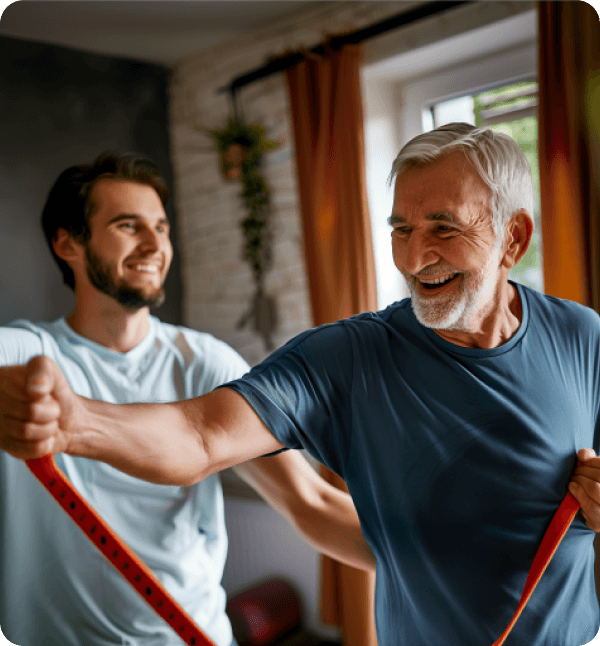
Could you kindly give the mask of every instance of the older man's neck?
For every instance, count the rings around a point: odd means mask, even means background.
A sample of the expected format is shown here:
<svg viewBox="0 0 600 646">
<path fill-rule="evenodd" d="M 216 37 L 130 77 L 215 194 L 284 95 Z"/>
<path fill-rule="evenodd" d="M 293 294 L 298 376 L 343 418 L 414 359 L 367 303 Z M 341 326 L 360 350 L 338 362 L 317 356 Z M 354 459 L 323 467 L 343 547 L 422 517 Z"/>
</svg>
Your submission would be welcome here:
<svg viewBox="0 0 600 646">
<path fill-rule="evenodd" d="M 522 308 L 518 291 L 514 285 L 506 282 L 490 306 L 487 313 L 479 319 L 470 321 L 467 330 L 434 330 L 440 337 L 449 342 L 462 347 L 488 349 L 498 347 L 509 341 L 518 331 L 522 318 Z"/>
<path fill-rule="evenodd" d="M 149 329 L 149 308 L 145 307 L 137 310 L 129 310 L 110 298 L 106 297 L 83 302 L 77 299 L 76 305 L 72 313 L 66 320 L 70 327 L 79 334 L 113 351 L 125 353 L 137 346 L 147 336 Z"/>
</svg>

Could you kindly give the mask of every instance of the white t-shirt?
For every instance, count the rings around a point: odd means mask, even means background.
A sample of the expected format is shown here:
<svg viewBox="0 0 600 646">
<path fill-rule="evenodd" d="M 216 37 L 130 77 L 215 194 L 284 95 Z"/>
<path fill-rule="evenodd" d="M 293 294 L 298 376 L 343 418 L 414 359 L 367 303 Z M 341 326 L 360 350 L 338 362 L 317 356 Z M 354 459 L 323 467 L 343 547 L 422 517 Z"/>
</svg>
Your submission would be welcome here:
<svg viewBox="0 0 600 646">
<path fill-rule="evenodd" d="M 0 625 L 6 638 L 21 646 L 104 646 L 115 644 L 138 646 L 170 646 L 178 642 L 172 630 L 105 559 L 30 473 L 23 462 L 0 451 Z M 220 584 L 227 552 L 222 489 L 217 474 L 191 487 L 156 485 L 128 476 L 104 463 L 62 454 L 55 456 L 58 466 L 121 538 L 148 564 L 171 594 L 218 646 L 231 646 L 231 627 L 225 612 L 226 595 Z M 149 333 L 140 344 L 127 353 L 114 352 L 75 333 L 62 318 L 47 324 L 20 320 L 0 329 L 0 365 L 22 364 L 40 353 L 48 356 L 58 364 L 74 391 L 82 396 L 114 403 L 175 401 L 195 397 L 245 373 L 250 367 L 233 349 L 210 335 L 167 324 L 151 316 Z"/>
</svg>

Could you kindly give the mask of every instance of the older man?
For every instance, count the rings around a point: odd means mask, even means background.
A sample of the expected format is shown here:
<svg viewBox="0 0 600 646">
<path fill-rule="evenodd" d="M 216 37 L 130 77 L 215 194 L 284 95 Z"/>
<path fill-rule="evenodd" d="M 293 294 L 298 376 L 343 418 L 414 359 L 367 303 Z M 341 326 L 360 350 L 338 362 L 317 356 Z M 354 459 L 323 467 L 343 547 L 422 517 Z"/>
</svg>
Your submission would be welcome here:
<svg viewBox="0 0 600 646">
<path fill-rule="evenodd" d="M 61 451 L 105 461 L 135 476 L 159 482 L 187 485 L 229 465 L 284 447 L 304 447 L 346 480 L 377 562 L 376 618 L 380 646 L 480 646 L 496 640 L 514 613 L 535 551 L 555 510 L 569 486 L 582 505 L 583 519 L 575 520 L 507 643 L 522 646 L 580 646 L 590 641 L 598 631 L 599 613 L 593 578 L 593 536 L 600 527 L 600 460 L 588 446 L 598 451 L 600 326 L 597 314 L 581 306 L 542 295 L 508 280 L 508 272 L 525 254 L 533 232 L 531 172 L 524 155 L 509 137 L 463 124 L 451 124 L 415 138 L 403 148 L 394 164 L 395 198 L 391 219 L 394 260 L 410 286 L 412 296 L 380 312 L 364 314 L 301 334 L 241 379 L 200 398 L 175 404 L 112 406 L 75 397 L 57 369 L 47 357 L 4 371 L 11 397 L 3 400 L 2 446 L 21 459 Z M 582 463 L 569 483 L 578 451 Z M 167 440 L 160 430 L 166 427 L 177 429 Z"/>
</svg>

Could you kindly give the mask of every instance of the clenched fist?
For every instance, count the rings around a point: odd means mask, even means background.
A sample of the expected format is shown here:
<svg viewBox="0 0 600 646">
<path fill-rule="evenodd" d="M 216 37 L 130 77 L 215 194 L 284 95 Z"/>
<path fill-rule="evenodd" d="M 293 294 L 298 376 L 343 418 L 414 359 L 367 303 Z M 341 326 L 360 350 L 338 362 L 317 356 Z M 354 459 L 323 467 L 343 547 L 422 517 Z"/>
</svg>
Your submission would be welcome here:
<svg viewBox="0 0 600 646">
<path fill-rule="evenodd" d="M 49 453 L 55 454 L 68 451 L 70 435 L 76 427 L 74 419 L 79 405 L 79 398 L 73 393 L 64 376 L 54 361 L 44 356 L 36 356 L 27 365 L 0 367 L 0 448 L 17 458 L 24 459 L 38 458 Z"/>
</svg>

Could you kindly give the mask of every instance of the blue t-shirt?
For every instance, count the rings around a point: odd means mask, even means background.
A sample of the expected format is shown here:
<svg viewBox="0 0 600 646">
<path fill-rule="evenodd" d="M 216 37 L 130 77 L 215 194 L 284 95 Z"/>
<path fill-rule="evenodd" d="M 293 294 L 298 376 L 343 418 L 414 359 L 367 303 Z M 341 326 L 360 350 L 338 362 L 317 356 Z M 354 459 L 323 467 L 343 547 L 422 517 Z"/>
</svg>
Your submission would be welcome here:
<svg viewBox="0 0 600 646">
<path fill-rule="evenodd" d="M 21 646 L 171 646 L 179 640 L 172 630 L 93 545 L 36 480 L 22 461 L 0 451 L 0 624 L 5 637 Z M 147 563 L 171 594 L 218 646 L 231 646 L 232 628 L 225 612 L 226 598 L 221 582 L 227 551 L 223 496 L 218 474 L 190 487 L 157 485 L 129 476 L 102 462 L 60 454 L 55 457 L 58 466 L 121 538 Z M 127 353 L 115 352 L 75 333 L 62 318 L 50 323 L 15 322 L 0 329 L 0 365 L 23 364 L 36 354 L 45 354 L 57 362 L 74 391 L 86 397 L 116 403 L 173 401 L 195 397 L 247 372 L 248 365 L 233 349 L 210 335 L 168 324 L 150 316 L 150 330 L 142 342 Z"/>
<path fill-rule="evenodd" d="M 565 494 L 578 450 L 588 446 L 599 452 L 600 360 L 600 321 L 595 312 L 582 306 L 542 295 L 518 285 L 523 314 L 519 330 L 507 343 L 492 349 L 471 349 L 451 344 L 417 322 L 408 298 L 378 313 L 367 313 L 301 334 L 244 377 L 227 385 L 243 395 L 280 442 L 293 449 L 302 447 L 345 479 L 358 511 L 365 536 L 378 560 L 375 607 L 379 646 L 488 646 L 498 638 L 515 612 L 532 560 L 547 526 Z M 593 534 L 579 517 L 574 522 L 505 646 L 582 646 L 596 635 L 600 619 L 594 584 Z"/>
</svg>

